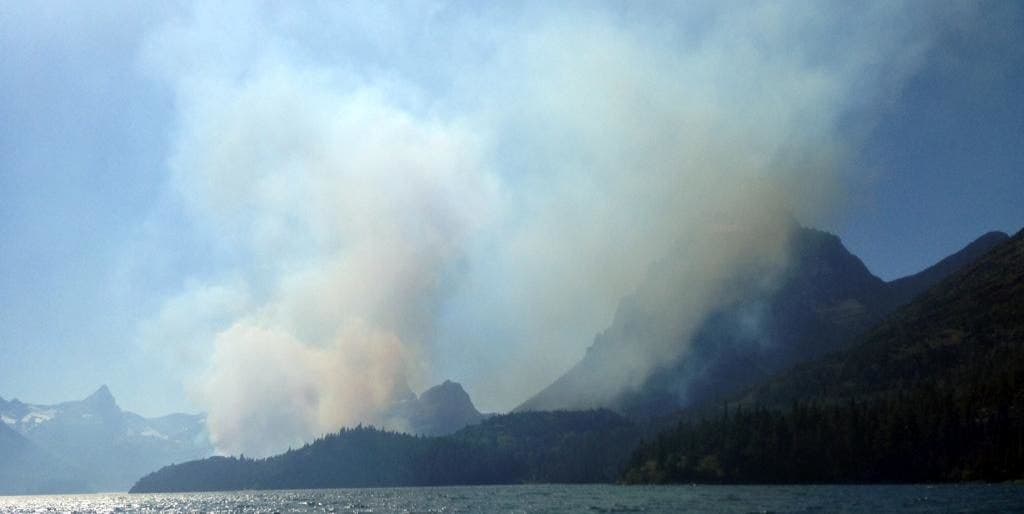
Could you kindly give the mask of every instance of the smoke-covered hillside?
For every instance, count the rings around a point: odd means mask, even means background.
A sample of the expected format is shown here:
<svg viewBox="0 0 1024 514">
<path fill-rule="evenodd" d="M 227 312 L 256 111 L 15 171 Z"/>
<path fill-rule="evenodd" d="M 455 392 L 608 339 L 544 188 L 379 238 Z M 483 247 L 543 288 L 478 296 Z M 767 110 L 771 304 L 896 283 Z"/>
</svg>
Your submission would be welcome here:
<svg viewBox="0 0 1024 514">
<path fill-rule="evenodd" d="M 639 447 L 625 476 L 631 482 L 922 482 L 976 480 L 1000 481 L 1020 478 L 1024 470 L 1024 236 L 1024 230 L 892 314 L 847 350 L 798 367 L 754 389 L 743 400 L 699 420 L 692 417 Z"/>
<path fill-rule="evenodd" d="M 582 361 L 551 385 L 520 406 L 518 410 L 539 410 L 604 407 L 639 416 L 666 414 L 684 407 L 724 400 L 790 367 L 840 349 L 900 305 L 979 257 L 1009 237 L 1001 233 L 986 234 L 958 252 L 914 276 L 887 283 L 877 278 L 832 234 L 793 225 L 784 269 L 742 268 L 727 280 L 727 299 L 695 321 L 695 327 L 680 325 L 679 320 L 694 317 L 686 296 L 693 286 L 689 275 L 672 272 L 688 264 L 684 248 L 651 268 L 644 283 L 621 303 L 611 326 L 598 335 Z M 720 240 L 746 236 L 724 231 L 706 244 L 723 244 Z M 630 377 L 622 377 L 623 370 L 638 360 L 645 363 Z"/>
</svg>

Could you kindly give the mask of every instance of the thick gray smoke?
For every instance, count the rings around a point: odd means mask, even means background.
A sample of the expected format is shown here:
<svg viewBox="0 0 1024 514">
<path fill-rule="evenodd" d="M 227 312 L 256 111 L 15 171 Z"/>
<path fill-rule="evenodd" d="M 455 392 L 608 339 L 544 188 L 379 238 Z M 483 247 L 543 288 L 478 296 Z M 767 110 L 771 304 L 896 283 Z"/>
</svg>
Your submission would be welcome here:
<svg viewBox="0 0 1024 514">
<path fill-rule="evenodd" d="M 197 3 L 151 36 L 142 60 L 175 91 L 178 129 L 173 142 L 170 188 L 224 264 L 222 272 L 195 279 L 148 325 L 145 333 L 193 334 L 208 341 L 208 367 L 193 384 L 197 403 L 208 411 L 213 441 L 222 452 L 267 455 L 348 423 L 375 422 L 398 394 L 450 377 L 462 381 L 484 409 L 508 410 L 574 364 L 597 331 L 608 325 L 617 302 L 638 284 L 648 266 L 682 241 L 691 241 L 691 259 L 677 282 L 694 284 L 686 299 L 694 323 L 723 297 L 722 286 L 740 263 L 755 262 L 769 272 L 785 263 L 789 212 L 809 222 L 829 211 L 846 153 L 872 119 L 873 106 L 896 94 L 936 34 L 967 12 L 951 4 L 878 2 L 848 6 L 846 2 L 688 3 L 684 6 L 623 3 L 482 7 L 471 3 L 238 5 Z M 764 229 L 734 245 L 702 245 L 698 235 L 732 230 L 753 220 Z M 623 381 L 634 381 L 672 349 L 640 349 Z"/>
</svg>

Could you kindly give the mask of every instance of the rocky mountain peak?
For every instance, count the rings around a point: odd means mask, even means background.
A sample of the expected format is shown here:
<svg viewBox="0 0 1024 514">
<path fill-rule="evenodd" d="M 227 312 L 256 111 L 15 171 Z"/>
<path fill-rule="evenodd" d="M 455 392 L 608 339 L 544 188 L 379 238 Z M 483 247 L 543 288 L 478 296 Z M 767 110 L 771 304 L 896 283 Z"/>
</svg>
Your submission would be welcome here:
<svg viewBox="0 0 1024 514">
<path fill-rule="evenodd" d="M 120 411 L 115 399 L 106 385 L 103 385 L 81 402 L 90 407 L 106 411 Z"/>
<path fill-rule="evenodd" d="M 484 417 L 475 407 L 470 397 L 460 384 L 449 380 L 425 390 L 418 398 L 414 396 L 409 400 L 397 402 L 390 413 L 390 417 L 397 419 L 402 430 L 421 435 L 442 435 L 451 433 L 467 425 L 479 422 Z"/>
<path fill-rule="evenodd" d="M 422 393 L 419 400 L 423 402 L 437 403 L 458 404 L 467 405 L 472 408 L 473 406 L 471 399 L 460 384 L 447 379 L 444 382 L 429 389 Z"/>
</svg>

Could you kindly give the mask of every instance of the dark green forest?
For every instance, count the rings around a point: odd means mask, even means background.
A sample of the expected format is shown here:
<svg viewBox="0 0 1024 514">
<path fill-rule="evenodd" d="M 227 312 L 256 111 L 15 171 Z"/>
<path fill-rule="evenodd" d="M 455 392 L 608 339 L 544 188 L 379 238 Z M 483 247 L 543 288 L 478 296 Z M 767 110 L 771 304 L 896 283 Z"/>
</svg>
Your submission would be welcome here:
<svg viewBox="0 0 1024 514">
<path fill-rule="evenodd" d="M 866 402 L 851 399 L 844 402 L 795 404 L 787 409 L 724 407 L 720 416 L 699 421 L 685 421 L 638 447 L 623 478 L 628 483 L 890 483 L 968 481 L 976 480 L 1001 481 L 1024 477 L 1024 395 L 1020 394 L 1024 383 L 1024 359 L 1018 354 L 1001 363 L 991 375 L 967 388 L 949 385 L 930 385 L 886 395 Z"/>
<path fill-rule="evenodd" d="M 154 492 L 349 487 L 497 484 L 539 482 L 611 482 L 619 476 L 622 466 L 639 439 L 638 427 L 624 418 L 607 410 L 572 412 L 532 412 L 496 416 L 446 437 L 419 437 L 366 427 L 347 428 L 298 449 L 265 459 L 218 457 L 169 466 L 144 477 L 132 488 L 132 492 Z"/>
</svg>

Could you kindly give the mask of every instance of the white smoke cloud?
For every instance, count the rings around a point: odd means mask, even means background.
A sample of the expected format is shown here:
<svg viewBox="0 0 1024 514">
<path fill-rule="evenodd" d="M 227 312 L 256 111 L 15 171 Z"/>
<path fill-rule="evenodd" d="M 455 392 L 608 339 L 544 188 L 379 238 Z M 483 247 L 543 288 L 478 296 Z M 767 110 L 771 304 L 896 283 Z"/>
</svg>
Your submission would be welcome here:
<svg viewBox="0 0 1024 514">
<path fill-rule="evenodd" d="M 200 283 L 190 279 L 179 293 L 163 302 L 158 312 L 139 325 L 139 339 L 147 345 L 148 350 L 171 354 L 170 364 L 181 365 L 187 374 L 204 363 L 209 353 L 209 343 L 224 326 L 246 313 L 250 306 L 248 288 L 245 282 L 237 281 L 213 285 Z"/>
<path fill-rule="evenodd" d="M 440 342 L 461 358 L 460 374 L 471 375 L 481 398 L 500 398 L 504 407 L 543 388 L 580 358 L 594 335 L 607 327 L 621 298 L 636 287 L 648 266 L 679 242 L 707 232 L 704 227 L 744 219 L 763 220 L 761 253 L 776 256 L 776 270 L 785 259 L 769 238 L 782 234 L 790 218 L 778 210 L 782 205 L 807 224 L 823 218 L 841 201 L 838 190 L 845 160 L 873 118 L 869 108 L 897 93 L 949 12 L 922 5 L 879 2 L 853 12 L 837 3 L 780 2 L 754 5 L 722 2 L 650 17 L 609 14 L 600 10 L 557 9 L 532 19 L 537 24 L 499 51 L 491 76 L 480 80 L 495 90 L 485 101 L 487 113 L 511 143 L 516 176 L 506 178 L 515 217 L 494 234 L 494 241 L 469 260 L 474 269 L 447 310 Z M 693 318 L 675 334 L 686 334 L 714 304 L 712 283 L 705 292 L 673 307 Z M 730 260 L 712 248 L 690 251 L 691 259 L 709 266 Z M 694 266 L 690 274 L 671 283 L 702 283 L 707 276 L 729 277 Z M 649 355 L 633 355 L 644 362 L 675 357 L 656 350 Z M 484 323 L 466 324 L 466 317 L 485 319 Z"/>
<path fill-rule="evenodd" d="M 171 166 L 173 187 L 186 201 L 195 224 L 236 258 L 246 288 L 252 289 L 252 307 L 223 325 L 214 339 L 211 366 L 195 389 L 197 402 L 208 411 L 213 441 L 221 451 L 265 455 L 347 424 L 377 420 L 374 415 L 410 382 L 417 384 L 425 339 L 430 335 L 435 296 L 462 244 L 487 220 L 497 188 L 480 158 L 483 141 L 456 121 L 418 116 L 389 104 L 382 91 L 371 87 L 346 88 L 328 69 L 300 66 L 275 57 L 248 66 L 242 75 L 210 70 L 201 57 L 188 52 L 199 64 L 174 61 L 181 122 Z M 208 37 L 200 26 L 164 32 L 172 43 Z M 195 300 L 188 291 L 169 301 L 160 318 Z"/>
<path fill-rule="evenodd" d="M 175 91 L 178 123 L 170 165 L 170 186 L 185 202 L 193 223 L 235 265 L 224 276 L 242 276 L 242 287 L 228 282 L 210 287 L 245 289 L 246 308 L 221 325 L 211 339 L 211 364 L 195 389 L 196 400 L 209 414 L 211 434 L 220 451 L 264 456 L 345 424 L 372 422 L 406 384 L 419 387 L 450 374 L 466 383 L 484 408 L 509 409 L 571 366 L 611 317 L 619 300 L 637 286 L 648 266 L 675 246 L 715 226 L 758 219 L 767 238 L 724 251 L 709 245 L 683 273 L 695 286 L 688 304 L 695 323 L 717 300 L 735 262 L 784 262 L 785 209 L 807 220 L 827 211 L 843 157 L 870 116 L 870 106 L 896 92 L 954 8 L 878 1 L 853 11 L 842 3 L 783 2 L 751 5 L 714 2 L 640 12 L 624 6 L 537 6 L 478 8 L 455 3 L 270 6 L 198 3 L 152 36 L 144 62 Z M 666 354 L 639 352 L 633 380 Z M 189 303 L 188 291 L 168 304 Z"/>
<path fill-rule="evenodd" d="M 218 450 L 232 454 L 269 455 L 288 447 L 297 447 L 309 440 L 310 436 L 369 421 L 380 422 L 379 411 L 391 402 L 396 391 L 404 389 L 405 363 L 411 360 L 406 346 L 394 334 L 378 331 L 359 322 L 350 322 L 330 341 L 316 345 L 298 340 L 287 331 L 263 325 L 257 320 L 242 320 L 217 336 L 211 371 L 197 391 L 209 410 L 208 427 Z"/>
</svg>

